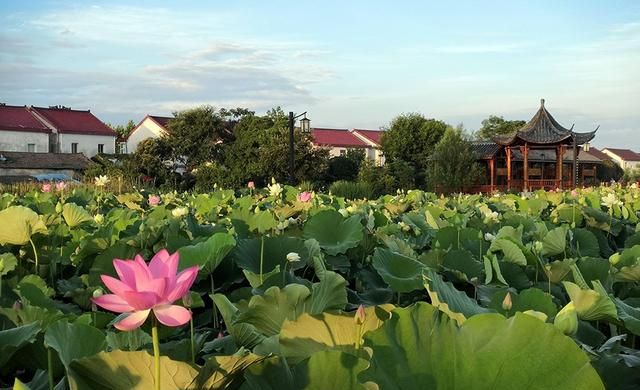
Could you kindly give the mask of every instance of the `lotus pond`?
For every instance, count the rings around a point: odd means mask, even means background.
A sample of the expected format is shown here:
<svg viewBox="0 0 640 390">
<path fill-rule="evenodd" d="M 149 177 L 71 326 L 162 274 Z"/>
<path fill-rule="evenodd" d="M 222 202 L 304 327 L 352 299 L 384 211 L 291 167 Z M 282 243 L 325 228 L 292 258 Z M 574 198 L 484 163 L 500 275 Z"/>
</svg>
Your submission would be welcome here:
<svg viewBox="0 0 640 390">
<path fill-rule="evenodd" d="M 21 195 L 0 194 L 0 388 L 29 389 L 599 389 L 632 389 L 640 387 L 640 190 L 634 187 L 598 187 L 568 192 L 443 196 L 417 191 L 400 192 L 373 200 L 348 200 L 321 193 L 308 193 L 274 183 L 266 189 L 220 190 L 205 194 L 110 193 L 101 188 L 53 186 Z"/>
</svg>

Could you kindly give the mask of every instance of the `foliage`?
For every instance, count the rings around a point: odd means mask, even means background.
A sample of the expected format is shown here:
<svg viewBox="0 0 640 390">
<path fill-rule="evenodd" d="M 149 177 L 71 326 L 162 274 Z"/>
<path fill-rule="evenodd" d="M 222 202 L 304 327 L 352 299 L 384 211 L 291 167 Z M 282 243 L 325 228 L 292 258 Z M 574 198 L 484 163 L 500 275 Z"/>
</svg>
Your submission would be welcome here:
<svg viewBox="0 0 640 390">
<path fill-rule="evenodd" d="M 482 126 L 476 133 L 476 138 L 483 140 L 492 140 L 496 136 L 507 135 L 512 133 L 519 129 L 527 123 L 522 120 L 506 120 L 501 116 L 492 115 L 485 119 L 481 122 Z"/>
<path fill-rule="evenodd" d="M 381 146 L 387 163 L 392 163 L 396 161 L 401 161 L 410 165 L 413 169 L 415 174 L 416 186 L 420 187 L 424 185 L 424 180 L 427 168 L 429 164 L 429 157 L 447 129 L 447 125 L 443 122 L 433 119 L 427 119 L 423 115 L 416 113 L 409 113 L 400 115 L 392 120 L 388 128 L 384 133 L 381 140 Z"/>
<path fill-rule="evenodd" d="M 342 180 L 333 183 L 329 188 L 329 192 L 337 196 L 342 197 L 348 199 L 370 199 L 374 197 L 373 187 L 369 183 L 363 182 L 357 182 Z"/>
<path fill-rule="evenodd" d="M 119 138 L 123 139 L 127 137 L 136 126 L 136 124 L 133 120 L 129 120 L 126 124 L 122 125 L 122 124 L 115 125 L 110 123 L 106 124 L 111 128 L 118 134 L 118 138 Z"/>
<path fill-rule="evenodd" d="M 475 183 L 481 175 L 480 167 L 477 162 L 470 142 L 465 139 L 462 129 L 449 127 L 436 146 L 434 151 L 431 156 L 432 162 L 429 168 L 428 174 L 430 186 L 450 191 L 460 192 L 464 187 Z"/>
<path fill-rule="evenodd" d="M 0 246 L 0 387 L 48 388 L 49 375 L 57 388 L 149 388 L 153 386 L 150 323 L 130 333 L 121 333 L 112 326 L 119 318 L 92 305 L 91 298 L 106 290 L 99 275 L 116 275 L 112 260 L 152 255 L 163 248 L 180 254 L 179 269 L 198 265 L 200 274 L 184 304 L 193 312 L 193 336 L 190 326 L 159 329 L 162 378 L 167 387 L 218 389 L 349 388 L 529 388 L 574 389 L 631 388 L 637 385 L 640 354 L 640 189 L 632 185 L 517 194 L 439 196 L 419 190 L 395 191 L 375 199 L 347 199 L 334 193 L 300 198 L 298 188 L 275 184 L 270 188 L 226 190 L 219 187 L 204 193 L 163 192 L 152 205 L 147 192 L 113 193 L 104 188 L 81 186 L 45 193 L 36 188 L 22 196 L 0 195 Z"/>
<path fill-rule="evenodd" d="M 384 166 L 376 166 L 372 161 L 365 161 L 362 165 L 358 177 L 359 181 L 371 186 L 374 196 L 380 196 L 387 193 L 395 193 L 397 190 L 414 188 L 416 184 L 415 171 L 414 167 L 408 162 L 400 160 L 394 161 L 387 161 Z"/>
</svg>

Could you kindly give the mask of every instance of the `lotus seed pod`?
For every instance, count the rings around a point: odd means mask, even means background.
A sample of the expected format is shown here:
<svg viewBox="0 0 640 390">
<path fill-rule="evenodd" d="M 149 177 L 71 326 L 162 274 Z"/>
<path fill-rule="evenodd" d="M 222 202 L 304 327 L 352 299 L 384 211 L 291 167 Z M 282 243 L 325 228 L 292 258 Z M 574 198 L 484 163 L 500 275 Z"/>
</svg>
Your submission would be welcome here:
<svg viewBox="0 0 640 390">
<path fill-rule="evenodd" d="M 182 299 L 183 305 L 188 308 L 189 308 L 192 306 L 193 302 L 193 300 L 189 291 L 188 293 L 183 296 Z"/>
<path fill-rule="evenodd" d="M 92 294 L 93 298 L 97 298 L 103 295 L 104 295 L 104 290 L 103 292 L 102 288 L 96 288 L 98 289 L 94 290 Z"/>
<path fill-rule="evenodd" d="M 574 304 L 575 303 L 571 302 L 567 303 L 556 316 L 554 322 L 554 326 L 563 332 L 566 336 L 572 336 L 576 334 L 578 329 L 578 319 Z"/>
</svg>

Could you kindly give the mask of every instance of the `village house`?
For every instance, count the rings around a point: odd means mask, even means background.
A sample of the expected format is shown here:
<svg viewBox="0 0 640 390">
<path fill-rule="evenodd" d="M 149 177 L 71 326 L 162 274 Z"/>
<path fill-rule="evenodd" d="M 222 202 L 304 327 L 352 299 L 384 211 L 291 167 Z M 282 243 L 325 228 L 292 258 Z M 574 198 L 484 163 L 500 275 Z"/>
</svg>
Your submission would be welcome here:
<svg viewBox="0 0 640 390">
<path fill-rule="evenodd" d="M 92 157 L 99 153 L 115 153 L 115 147 L 116 133 L 88 110 L 73 110 L 67 107 L 57 106 L 47 108 L 30 106 L 13 106 L 0 104 L 0 151 L 26 152 L 37 153 L 81 153 L 88 157 Z"/>
<path fill-rule="evenodd" d="M 166 135 L 168 131 L 168 123 L 172 118 L 170 117 L 147 115 L 143 119 L 129 134 L 119 152 L 124 154 L 129 153 L 134 153 L 137 149 L 138 145 L 143 141 L 150 138 L 158 138 Z"/>
<path fill-rule="evenodd" d="M 349 149 L 357 149 L 364 150 L 366 158 L 378 165 L 384 165 L 384 157 L 380 148 L 380 140 L 384 131 L 377 130 L 346 129 L 312 128 L 311 131 L 314 146 L 319 147 L 328 148 L 330 157 L 344 156 Z"/>
<path fill-rule="evenodd" d="M 611 158 L 613 162 L 620 166 L 623 170 L 632 169 L 640 169 L 640 154 L 628 149 L 605 148 L 601 151 Z"/>
</svg>

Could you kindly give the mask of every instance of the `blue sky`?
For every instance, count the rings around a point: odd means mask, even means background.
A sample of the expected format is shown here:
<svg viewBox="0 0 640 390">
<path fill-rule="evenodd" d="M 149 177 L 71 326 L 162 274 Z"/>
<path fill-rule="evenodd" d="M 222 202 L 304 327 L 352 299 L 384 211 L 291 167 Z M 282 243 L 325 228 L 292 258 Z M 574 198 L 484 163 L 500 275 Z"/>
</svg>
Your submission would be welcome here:
<svg viewBox="0 0 640 390">
<path fill-rule="evenodd" d="M 286 111 L 308 111 L 314 127 L 384 127 L 396 114 L 414 111 L 474 130 L 492 113 L 510 119 L 529 119 L 539 107 L 539 98 L 546 98 L 546 106 L 563 125 L 585 132 L 601 125 L 595 145 L 640 148 L 640 1 L 466 1 L 446 2 L 424 1 L 136 1 L 2 1 L 0 10 L 0 101 L 11 104 L 60 105 L 90 109 L 104 121 L 120 123 L 130 119 L 139 120 L 147 113 L 160 115 L 202 104 L 229 107 L 243 106 L 261 112 L 278 105 Z"/>
</svg>

